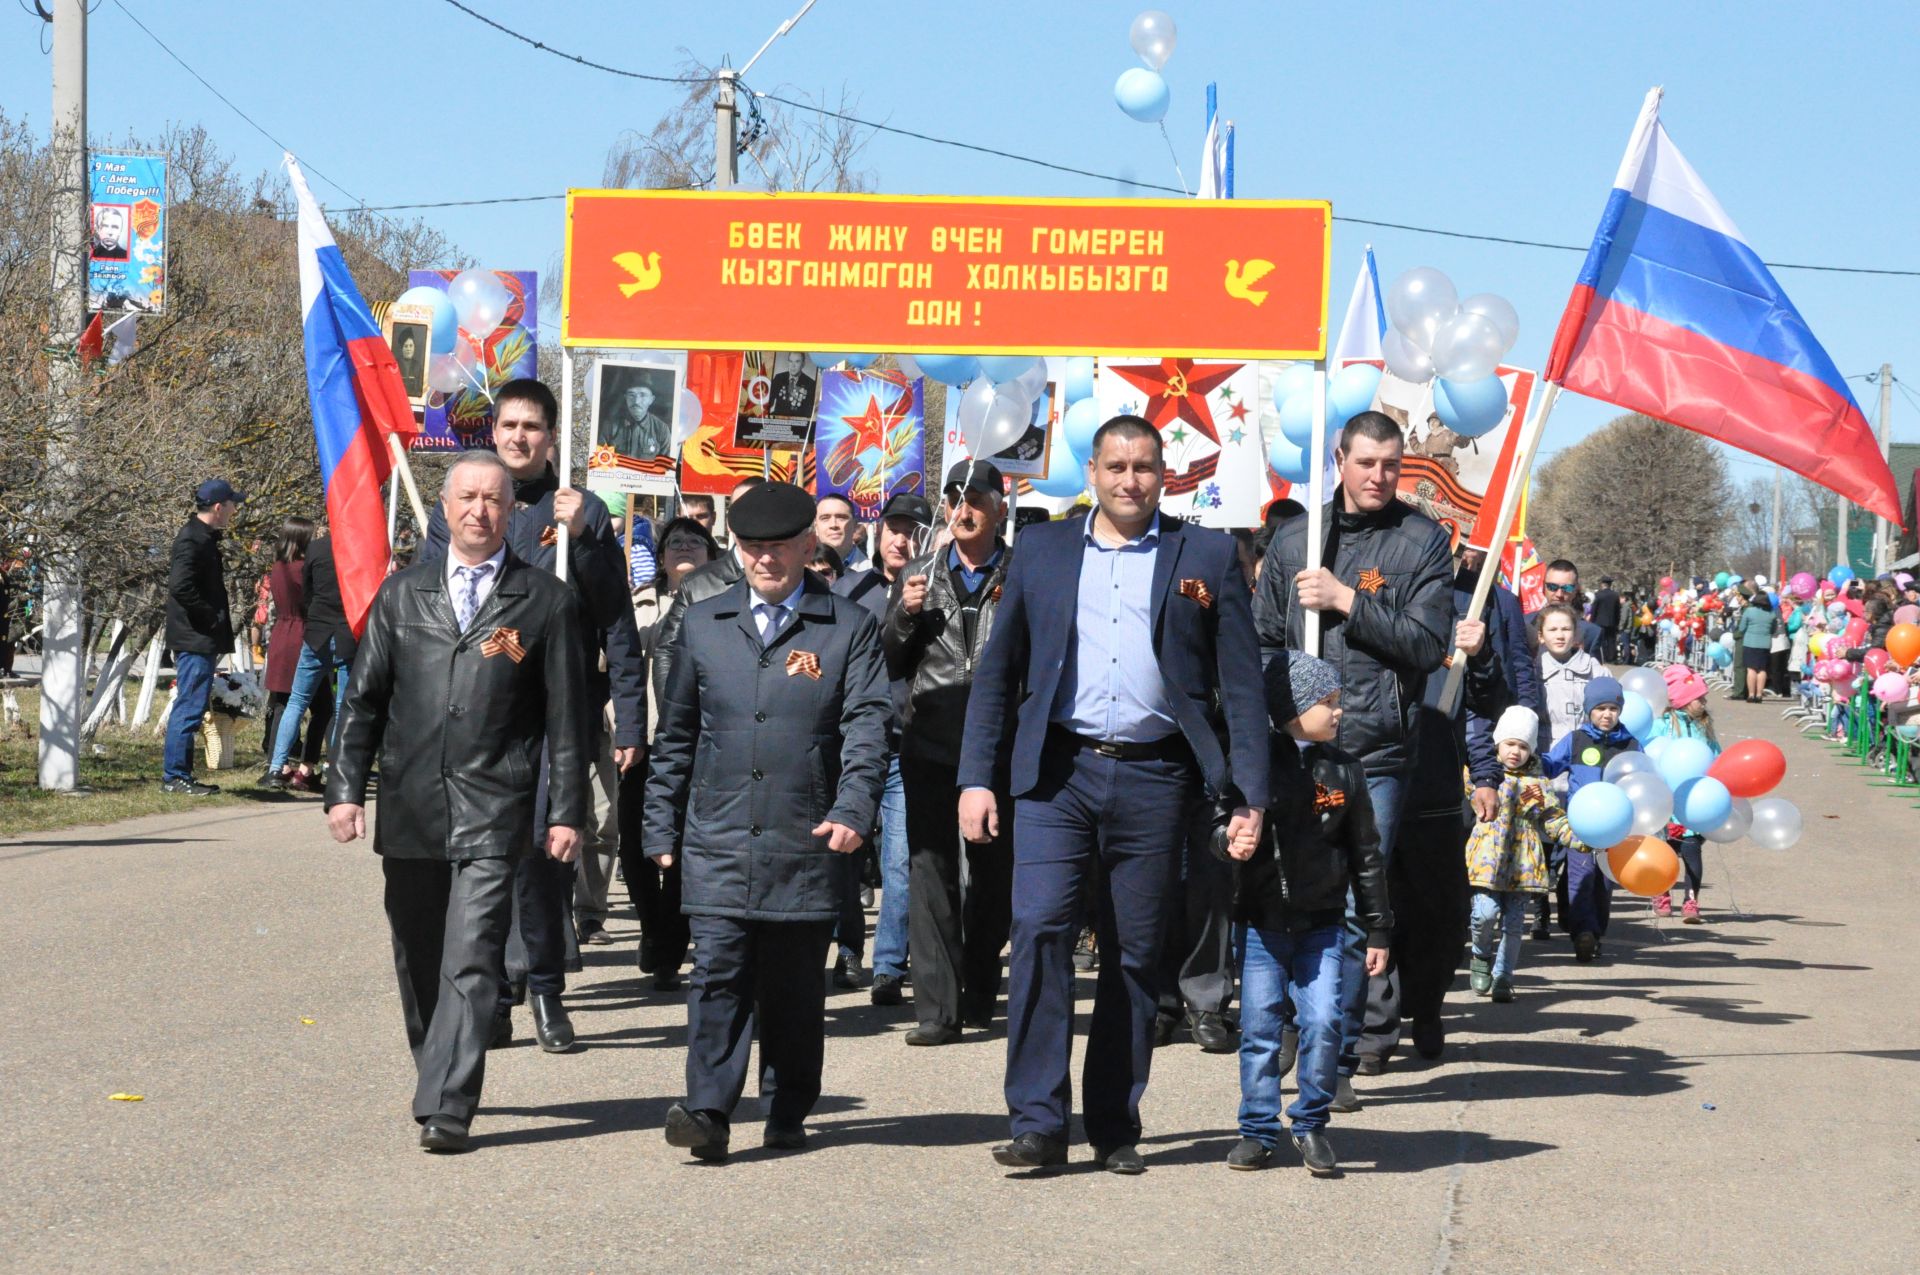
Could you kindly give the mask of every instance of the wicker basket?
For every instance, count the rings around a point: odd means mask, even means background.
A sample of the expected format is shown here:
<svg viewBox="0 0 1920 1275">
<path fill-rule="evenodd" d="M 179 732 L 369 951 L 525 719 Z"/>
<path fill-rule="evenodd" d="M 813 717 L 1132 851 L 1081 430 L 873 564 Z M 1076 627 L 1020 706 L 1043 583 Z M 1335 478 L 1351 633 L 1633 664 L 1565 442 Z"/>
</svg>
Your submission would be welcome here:
<svg viewBox="0 0 1920 1275">
<path fill-rule="evenodd" d="M 233 769 L 237 764 L 237 752 L 238 716 L 215 711 L 207 713 L 203 732 L 207 769 L 215 771 Z"/>
</svg>

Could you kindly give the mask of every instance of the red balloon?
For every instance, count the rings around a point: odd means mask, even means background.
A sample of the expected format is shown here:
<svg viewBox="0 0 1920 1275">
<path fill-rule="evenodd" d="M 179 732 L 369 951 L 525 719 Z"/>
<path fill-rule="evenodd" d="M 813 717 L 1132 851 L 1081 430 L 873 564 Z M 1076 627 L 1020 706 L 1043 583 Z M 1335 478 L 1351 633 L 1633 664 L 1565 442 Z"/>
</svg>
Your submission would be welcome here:
<svg viewBox="0 0 1920 1275">
<path fill-rule="evenodd" d="M 1751 799 L 1765 795 L 1780 783 L 1786 773 L 1786 760 L 1783 753 L 1775 744 L 1762 740 L 1755 739 L 1742 741 L 1728 748 L 1710 767 L 1708 775 L 1722 782 L 1734 797 Z"/>
<path fill-rule="evenodd" d="M 1888 670 L 1891 664 L 1891 657 L 1885 649 L 1876 648 L 1866 651 L 1863 662 L 1866 670 L 1869 675 L 1876 678 L 1882 673 Z"/>
</svg>

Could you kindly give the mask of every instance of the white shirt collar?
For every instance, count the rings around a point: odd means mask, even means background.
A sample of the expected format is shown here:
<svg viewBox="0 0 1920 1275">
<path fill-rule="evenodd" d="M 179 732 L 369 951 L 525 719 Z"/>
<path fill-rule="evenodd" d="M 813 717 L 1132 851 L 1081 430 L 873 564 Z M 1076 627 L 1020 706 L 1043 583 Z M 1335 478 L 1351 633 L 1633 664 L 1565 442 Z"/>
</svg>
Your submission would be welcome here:
<svg viewBox="0 0 1920 1275">
<path fill-rule="evenodd" d="M 804 588 L 805 579 L 804 574 L 788 593 L 778 599 L 765 598 L 756 590 L 749 586 L 749 591 L 754 607 L 768 606 L 778 610 L 791 608 Z"/>
<path fill-rule="evenodd" d="M 455 570 L 470 565 L 474 566 L 491 564 L 492 570 L 487 579 L 492 580 L 497 578 L 504 564 L 506 553 L 504 541 L 499 549 L 483 564 L 463 564 L 450 550 L 447 556 L 445 578 L 449 584 L 455 580 Z"/>
</svg>

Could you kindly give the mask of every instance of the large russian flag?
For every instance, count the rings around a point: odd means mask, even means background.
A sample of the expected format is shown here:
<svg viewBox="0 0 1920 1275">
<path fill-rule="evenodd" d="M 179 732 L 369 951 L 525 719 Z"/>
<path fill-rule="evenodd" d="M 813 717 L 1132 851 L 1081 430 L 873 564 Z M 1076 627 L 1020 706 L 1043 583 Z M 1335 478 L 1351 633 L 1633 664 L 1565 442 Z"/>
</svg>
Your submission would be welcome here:
<svg viewBox="0 0 1920 1275">
<path fill-rule="evenodd" d="M 1834 365 L 1778 283 L 1671 141 L 1658 118 L 1662 90 L 1655 88 L 1645 99 L 1598 230 L 1554 339 L 1545 379 L 1576 392 L 1669 421 L 1783 465 L 1897 523 L 1901 521 L 1896 485 L 1866 419 Z"/>
<path fill-rule="evenodd" d="M 416 427 L 396 360 L 358 289 L 293 156 L 284 157 L 298 202 L 298 245 L 305 356 L 312 414 L 343 607 L 355 635 L 362 633 L 372 600 L 388 571 L 390 550 L 382 489 L 392 471 L 387 434 L 408 437 Z"/>
</svg>

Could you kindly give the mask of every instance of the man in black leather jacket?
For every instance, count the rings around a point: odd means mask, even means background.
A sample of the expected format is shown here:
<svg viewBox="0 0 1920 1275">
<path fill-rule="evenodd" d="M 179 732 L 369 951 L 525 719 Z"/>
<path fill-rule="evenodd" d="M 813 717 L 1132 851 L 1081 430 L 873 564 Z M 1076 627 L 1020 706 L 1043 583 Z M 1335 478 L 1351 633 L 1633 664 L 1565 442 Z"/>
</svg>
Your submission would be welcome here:
<svg viewBox="0 0 1920 1275">
<path fill-rule="evenodd" d="M 909 943 L 914 971 L 914 1001 L 918 1024 L 905 1038 L 908 1045 L 943 1045 L 959 1040 L 962 1026 L 990 1027 L 999 990 L 1002 956 L 1011 924 L 1011 803 L 991 840 L 965 844 L 969 881 L 963 902 L 960 870 L 962 841 L 954 817 L 961 743 L 975 666 L 987 642 L 1011 555 L 999 537 L 1006 517 L 1002 475 L 991 463 L 961 461 L 948 475 L 943 512 L 954 535 L 951 544 L 909 562 L 893 585 L 883 635 L 890 675 L 910 680 L 901 744 L 901 772 L 905 793 L 909 872 Z"/>
<path fill-rule="evenodd" d="M 536 822 L 545 824 L 545 855 L 562 864 L 573 859 L 588 812 L 582 622 L 572 589 L 513 555 L 505 543 L 513 491 L 507 468 L 489 452 L 464 455 L 448 473 L 441 501 L 451 529 L 450 548 L 388 578 L 376 595 L 351 678 L 325 801 L 330 831 L 343 844 L 365 835 L 368 775 L 377 758 L 382 782 L 373 849 L 382 856 L 386 906 L 407 1029 L 418 1077 L 413 1109 L 423 1147 L 435 1151 L 463 1151 L 479 1097 L 511 913 L 514 866 L 534 845 Z M 548 760 L 544 810 L 536 808 L 543 743 Z"/>
</svg>

